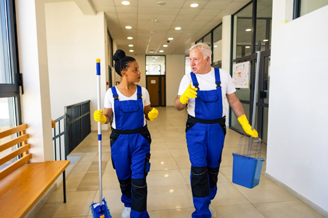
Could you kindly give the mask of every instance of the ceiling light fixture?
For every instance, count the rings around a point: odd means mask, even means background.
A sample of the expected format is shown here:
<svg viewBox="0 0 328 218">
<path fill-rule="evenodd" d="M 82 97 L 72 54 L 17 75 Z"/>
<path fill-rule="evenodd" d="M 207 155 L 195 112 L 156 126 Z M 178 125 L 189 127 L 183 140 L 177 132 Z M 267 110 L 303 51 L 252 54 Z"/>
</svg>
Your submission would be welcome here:
<svg viewBox="0 0 328 218">
<path fill-rule="evenodd" d="M 130 26 L 125 26 L 126 29 L 132 29 L 132 27 Z"/>
<path fill-rule="evenodd" d="M 157 4 L 158 5 L 162 6 L 166 4 L 164 1 L 158 1 Z"/>
<path fill-rule="evenodd" d="M 270 41 L 267 39 L 263 39 L 263 43 L 264 42 Z"/>
<path fill-rule="evenodd" d="M 173 40 L 175 38 L 169 37 L 168 40 Z"/>
<path fill-rule="evenodd" d="M 164 44 L 163 47 L 168 47 L 168 45 Z"/>
<path fill-rule="evenodd" d="M 244 31 L 248 32 L 252 31 L 252 29 L 247 29 Z"/>
<path fill-rule="evenodd" d="M 215 48 L 219 46 L 215 45 L 214 45 Z"/>
<path fill-rule="evenodd" d="M 181 27 L 175 27 L 175 30 L 181 30 Z"/>
<path fill-rule="evenodd" d="M 127 46 L 132 47 L 133 47 L 133 44 L 130 44 Z"/>
<path fill-rule="evenodd" d="M 163 53 L 165 51 L 163 50 L 159 50 L 159 52 Z"/>
<path fill-rule="evenodd" d="M 127 37 L 128 40 L 132 40 L 134 38 L 132 37 Z"/>
<path fill-rule="evenodd" d="M 199 6 L 197 3 L 192 3 L 190 6 L 190 7 L 195 8 Z"/>
<path fill-rule="evenodd" d="M 129 50 L 129 52 L 134 52 L 134 50 Z"/>
<path fill-rule="evenodd" d="M 159 20 L 155 19 L 151 19 L 152 22 L 157 22 Z"/>
<path fill-rule="evenodd" d="M 130 2 L 128 1 L 122 1 L 121 3 L 124 5 L 130 5 Z"/>
<path fill-rule="evenodd" d="M 245 46 L 245 48 L 250 48 L 250 46 Z"/>
</svg>

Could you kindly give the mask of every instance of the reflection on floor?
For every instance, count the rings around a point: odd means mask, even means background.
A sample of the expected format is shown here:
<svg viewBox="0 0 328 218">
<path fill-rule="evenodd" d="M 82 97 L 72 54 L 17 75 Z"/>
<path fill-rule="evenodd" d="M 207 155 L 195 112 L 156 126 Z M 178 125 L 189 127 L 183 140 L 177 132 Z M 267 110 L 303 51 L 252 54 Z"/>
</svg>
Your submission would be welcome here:
<svg viewBox="0 0 328 218">
<path fill-rule="evenodd" d="M 189 218 L 194 210 L 192 200 L 189 177 L 190 167 L 184 132 L 187 115 L 185 111 L 178 112 L 172 107 L 159 108 L 159 116 L 154 122 L 148 122 L 149 129 L 152 136 L 151 153 L 151 170 L 147 178 L 148 186 L 148 210 L 151 218 Z M 307 218 L 324 217 L 264 176 L 265 166 L 264 162 L 260 184 L 251 190 L 232 183 L 232 153 L 237 151 L 239 140 L 241 135 L 229 129 L 227 132 L 218 182 L 218 194 L 211 204 L 217 213 L 217 217 L 226 218 L 258 218 L 262 217 L 271 218 L 283 217 L 288 218 Z M 60 186 L 51 196 L 39 212 L 36 217 L 41 218 L 59 217 L 92 218 L 91 212 L 89 207 L 92 201 L 98 202 L 99 187 L 98 176 L 98 157 L 97 132 L 92 132 L 70 155 L 81 156 L 69 174 L 67 180 L 67 204 L 62 204 L 62 187 Z M 110 154 L 109 132 L 104 132 L 103 137 L 103 195 L 106 199 L 113 218 L 119 218 L 124 207 L 120 200 L 121 195 L 117 179 L 111 163 Z"/>
</svg>

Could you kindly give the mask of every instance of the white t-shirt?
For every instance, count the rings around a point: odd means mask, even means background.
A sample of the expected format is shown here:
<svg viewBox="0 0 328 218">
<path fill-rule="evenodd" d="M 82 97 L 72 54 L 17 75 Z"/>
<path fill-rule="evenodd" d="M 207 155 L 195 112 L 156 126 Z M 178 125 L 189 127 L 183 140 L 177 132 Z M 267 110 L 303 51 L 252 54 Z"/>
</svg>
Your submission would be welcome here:
<svg viewBox="0 0 328 218">
<path fill-rule="evenodd" d="M 232 79 L 228 72 L 224 70 L 220 69 L 220 76 L 223 104 L 223 116 L 227 115 L 226 114 L 227 108 L 226 94 L 231 94 L 235 92 L 236 90 L 233 84 Z M 206 74 L 195 74 L 198 82 L 199 84 L 199 90 L 212 90 L 216 89 L 215 77 L 214 68 L 213 69 L 212 67 L 210 72 Z M 188 86 L 191 82 L 193 88 L 196 88 L 193 86 L 192 79 L 190 73 L 185 75 L 184 76 L 180 83 L 178 94 L 178 95 L 182 95 L 188 87 Z M 195 117 L 195 99 L 190 98 L 188 104 L 188 109 L 187 107 L 188 114 Z"/>
<path fill-rule="evenodd" d="M 114 104 L 114 100 L 111 88 L 109 88 L 105 94 L 104 105 L 105 108 L 112 108 L 113 112 L 113 117 L 112 128 L 116 129 L 115 114 Z M 116 90 L 118 95 L 119 101 L 133 100 L 137 100 L 137 89 L 135 92 L 131 97 L 127 97 L 122 94 L 117 88 L 115 85 Z M 140 87 L 142 88 L 142 95 L 143 107 L 150 105 L 150 99 L 148 91 L 144 87 Z M 144 116 L 144 127 L 146 124 L 146 119 Z"/>
</svg>

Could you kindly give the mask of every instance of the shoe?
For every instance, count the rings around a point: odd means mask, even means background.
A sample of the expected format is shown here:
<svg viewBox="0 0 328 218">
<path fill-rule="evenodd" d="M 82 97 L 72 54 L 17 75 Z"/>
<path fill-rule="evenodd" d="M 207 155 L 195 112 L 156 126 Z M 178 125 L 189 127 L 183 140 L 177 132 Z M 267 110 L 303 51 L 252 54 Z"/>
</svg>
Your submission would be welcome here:
<svg viewBox="0 0 328 218">
<path fill-rule="evenodd" d="M 125 207 L 122 213 L 121 218 L 130 218 L 131 208 L 129 207 Z"/>
<path fill-rule="evenodd" d="M 209 209 L 211 213 L 212 218 L 213 217 L 216 217 L 216 212 L 214 208 L 210 205 L 209 204 Z"/>
</svg>

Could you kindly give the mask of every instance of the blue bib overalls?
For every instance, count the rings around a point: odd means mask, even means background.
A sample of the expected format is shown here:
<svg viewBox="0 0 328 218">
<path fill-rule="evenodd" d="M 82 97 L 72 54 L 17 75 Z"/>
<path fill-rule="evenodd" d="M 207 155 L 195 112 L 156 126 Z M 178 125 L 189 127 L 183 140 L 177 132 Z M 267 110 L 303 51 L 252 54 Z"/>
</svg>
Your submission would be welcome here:
<svg viewBox="0 0 328 218">
<path fill-rule="evenodd" d="M 207 91 L 197 90 L 197 97 L 195 100 L 195 117 L 188 115 L 186 131 L 186 137 L 190 162 L 191 160 L 191 183 L 194 206 L 196 210 L 192 215 L 193 218 L 210 218 L 211 214 L 209 210 L 209 206 L 217 191 L 217 183 L 220 164 L 225 135 L 225 117 L 222 117 L 223 113 L 223 102 L 221 89 L 220 74 L 219 69 L 215 68 L 215 82 L 217 85 L 216 89 Z M 195 74 L 191 72 L 192 81 L 194 86 L 198 88 L 199 84 Z"/>
<path fill-rule="evenodd" d="M 146 177 L 150 167 L 149 158 L 150 160 L 150 149 L 151 137 L 146 125 L 144 127 L 144 111 L 142 99 L 142 91 L 140 86 L 137 86 L 137 100 L 119 101 L 117 92 L 115 87 L 111 87 L 114 99 L 114 105 L 116 129 L 112 128 L 112 132 L 110 137 L 111 147 L 111 154 L 113 166 L 115 170 L 119 181 L 122 194 L 121 201 L 124 203 L 125 207 L 131 207 L 130 218 L 148 218 L 149 216 L 147 210 L 147 188 Z"/>
</svg>

